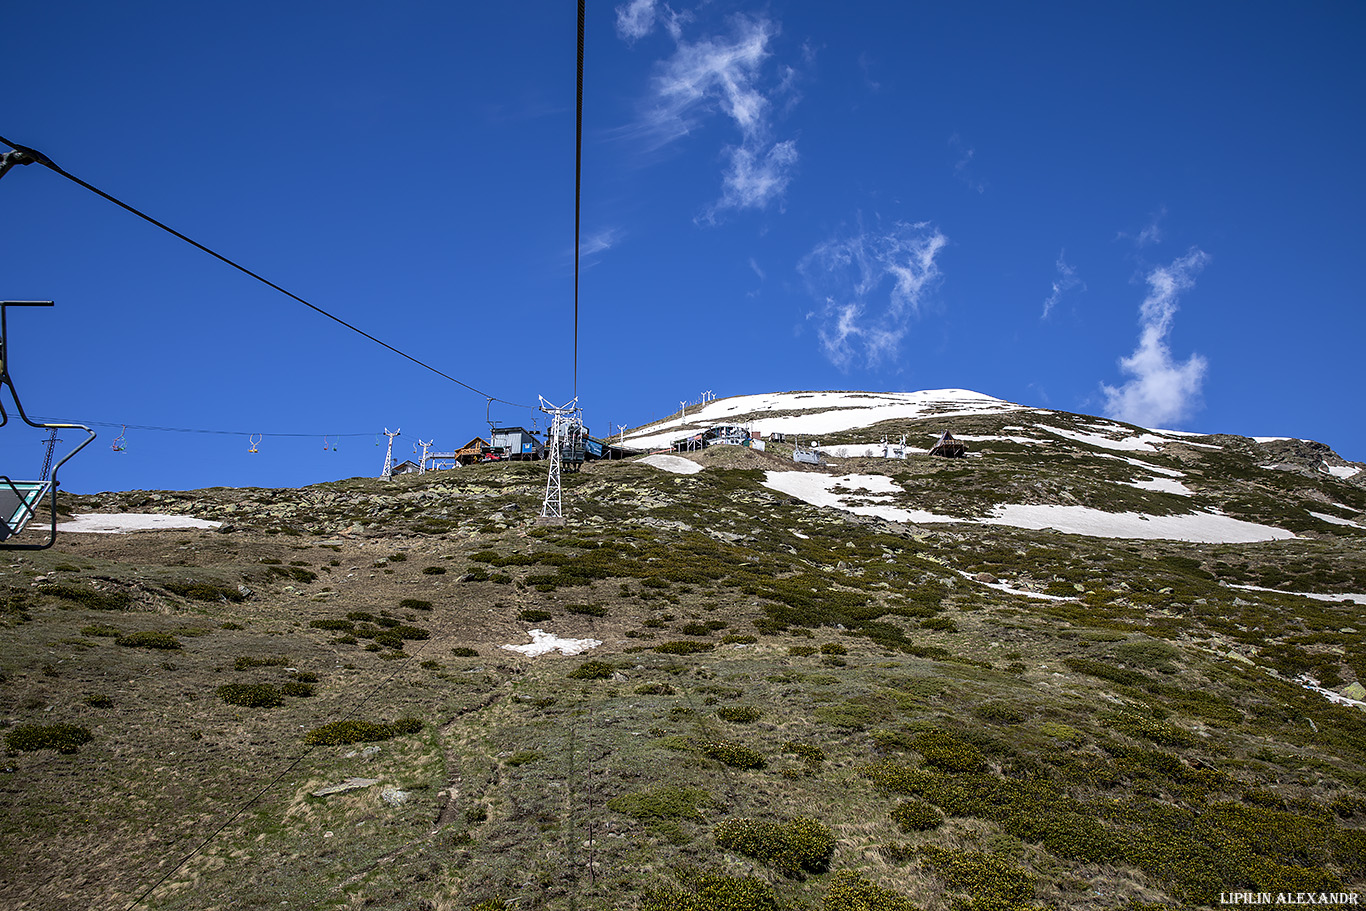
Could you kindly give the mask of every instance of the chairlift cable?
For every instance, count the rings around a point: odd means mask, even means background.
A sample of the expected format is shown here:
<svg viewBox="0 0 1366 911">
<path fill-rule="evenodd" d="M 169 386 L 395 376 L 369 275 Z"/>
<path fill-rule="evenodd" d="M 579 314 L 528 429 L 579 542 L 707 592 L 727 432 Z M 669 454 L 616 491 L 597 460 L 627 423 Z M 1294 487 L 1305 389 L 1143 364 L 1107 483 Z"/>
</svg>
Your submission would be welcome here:
<svg viewBox="0 0 1366 911">
<path fill-rule="evenodd" d="M 258 433 L 255 431 L 236 431 L 128 424 L 117 422 L 85 421 L 88 425 L 114 428 L 119 427 L 129 430 L 153 432 L 188 433 L 239 436 Z M 263 437 L 286 438 L 315 438 L 322 435 L 317 433 L 280 433 L 264 432 Z M 326 436 L 339 438 L 348 437 L 372 437 L 374 432 L 358 432 L 356 433 L 326 434 Z M 41 420 L 56 420 L 52 418 L 35 418 Z"/>
<path fill-rule="evenodd" d="M 87 189 L 131 213 L 197 248 L 213 257 L 377 344 L 446 379 L 482 396 L 488 397 L 486 393 L 387 343 L 343 319 L 289 291 L 222 254 L 198 242 L 147 214 L 66 171 L 41 152 L 18 144 L 0 136 L 1 142 L 30 157 L 37 163 Z M 496 400 L 511 406 L 529 408 L 534 407 L 496 398 Z"/>
<path fill-rule="evenodd" d="M 573 370 L 573 398 L 577 398 L 579 299 L 581 184 L 584 60 L 586 0 L 579 0 L 578 7 L 576 139 L 575 192 L 574 335 Z"/>
</svg>

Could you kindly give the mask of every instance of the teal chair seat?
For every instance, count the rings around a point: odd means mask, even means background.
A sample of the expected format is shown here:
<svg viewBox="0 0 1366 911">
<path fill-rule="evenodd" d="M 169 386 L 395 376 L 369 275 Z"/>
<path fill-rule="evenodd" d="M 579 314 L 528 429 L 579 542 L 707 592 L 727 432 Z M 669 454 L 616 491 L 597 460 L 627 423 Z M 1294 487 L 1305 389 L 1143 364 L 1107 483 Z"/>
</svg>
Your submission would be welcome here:
<svg viewBox="0 0 1366 911">
<path fill-rule="evenodd" d="M 35 513 L 40 502 L 49 489 L 50 482 L 38 481 L 13 481 L 7 478 L 0 477 L 0 542 L 21 532 Z"/>
</svg>

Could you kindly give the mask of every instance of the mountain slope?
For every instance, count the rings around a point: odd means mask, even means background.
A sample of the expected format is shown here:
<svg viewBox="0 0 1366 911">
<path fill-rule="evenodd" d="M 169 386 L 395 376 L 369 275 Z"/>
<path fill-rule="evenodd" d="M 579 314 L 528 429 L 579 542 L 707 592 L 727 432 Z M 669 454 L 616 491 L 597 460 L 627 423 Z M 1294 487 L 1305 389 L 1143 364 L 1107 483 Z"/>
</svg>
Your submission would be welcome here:
<svg viewBox="0 0 1366 911">
<path fill-rule="evenodd" d="M 680 455 L 703 469 L 686 475 L 639 461 L 595 463 L 565 477 L 566 525 L 536 525 L 546 466 L 511 462 L 384 481 L 358 479 L 293 490 L 134 491 L 63 499 L 69 511 L 189 514 L 222 527 L 114 535 L 66 534 L 55 550 L 4 561 L 0 694 L 6 736 L 0 905 L 18 908 L 125 905 L 166 877 L 139 908 L 616 908 L 862 908 L 983 909 L 1216 906 L 1221 892 L 1350 891 L 1366 888 L 1366 713 L 1355 706 L 1366 671 L 1361 605 L 1366 602 L 1366 486 L 1322 445 L 1176 435 L 954 393 L 910 400 L 845 393 L 804 410 L 782 395 L 710 403 L 734 418 L 797 421 L 821 415 L 828 466 L 799 469 L 785 444 Z M 1118 538 L 992 523 L 1024 507 L 1080 509 L 1134 525 L 1217 516 L 1294 536 L 1205 544 L 1132 533 Z M 883 434 L 922 445 L 947 428 L 981 455 L 959 460 L 867 456 Z M 577 657 L 513 653 L 533 631 L 602 643 Z M 56 724 L 71 725 L 69 753 L 27 748 Z M 934 523 L 889 522 L 893 510 L 931 512 Z M 819 489 L 831 507 L 802 499 Z"/>
</svg>

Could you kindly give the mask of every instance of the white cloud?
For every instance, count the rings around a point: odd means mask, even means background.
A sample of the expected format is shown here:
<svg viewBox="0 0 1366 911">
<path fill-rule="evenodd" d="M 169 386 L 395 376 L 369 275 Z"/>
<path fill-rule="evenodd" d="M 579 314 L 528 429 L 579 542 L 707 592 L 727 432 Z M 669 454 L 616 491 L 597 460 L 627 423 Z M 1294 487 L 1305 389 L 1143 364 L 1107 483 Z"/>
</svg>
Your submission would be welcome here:
<svg viewBox="0 0 1366 911">
<path fill-rule="evenodd" d="M 1141 335 L 1135 352 L 1119 361 L 1121 372 L 1132 378 L 1118 388 L 1101 384 L 1106 400 L 1105 412 L 1107 416 L 1142 426 L 1168 426 L 1182 421 L 1197 405 L 1209 363 L 1200 354 L 1194 354 L 1181 364 L 1174 361 L 1167 341 L 1178 306 L 1179 295 L 1194 286 L 1194 278 L 1209 260 L 1209 255 L 1194 247 L 1187 254 L 1167 266 L 1156 267 L 1147 274 L 1149 291 L 1140 308 Z"/>
<path fill-rule="evenodd" d="M 744 146 L 730 150 L 731 163 L 723 176 L 723 196 L 708 210 L 707 219 L 712 221 L 720 210 L 732 208 L 763 208 L 785 192 L 798 157 L 793 140 L 787 140 L 775 144 L 762 155 Z"/>
<path fill-rule="evenodd" d="M 656 0 L 631 0 L 631 2 L 616 8 L 617 20 L 616 26 L 618 35 L 625 40 L 634 41 L 644 37 L 653 30 L 658 14 Z"/>
<path fill-rule="evenodd" d="M 861 233 L 849 238 L 828 240 L 814 248 L 797 267 L 821 306 L 807 318 L 817 321 L 823 353 L 835 365 L 846 370 L 858 360 L 870 368 L 895 357 L 914 317 L 918 316 L 925 293 L 942 277 L 935 259 L 949 241 L 938 229 L 926 223 L 898 223 L 885 234 Z"/>
<path fill-rule="evenodd" d="M 686 136 L 717 114 L 725 115 L 739 132 L 740 142 L 726 147 L 721 197 L 707 208 L 701 220 L 714 221 L 718 214 L 727 209 L 763 209 L 781 198 L 789 185 L 798 157 L 795 140 L 775 140 L 772 136 L 773 102 L 779 97 L 795 97 L 795 71 L 788 67 L 778 67 L 778 83 L 772 87 L 765 77 L 765 64 L 771 56 L 770 45 L 779 27 L 768 19 L 734 16 L 731 36 L 688 41 L 682 36 L 683 17 L 648 0 L 637 0 L 618 8 L 618 32 L 628 40 L 647 34 L 662 15 L 675 42 L 675 54 L 661 63 L 653 81 L 652 102 L 640 128 L 657 148 Z"/>
<path fill-rule="evenodd" d="M 760 267 L 755 258 L 751 256 L 748 261 L 748 264 L 751 269 L 761 281 L 766 280 L 766 272 Z"/>
<path fill-rule="evenodd" d="M 1054 281 L 1049 295 L 1044 302 L 1041 318 L 1045 320 L 1067 292 L 1079 288 L 1085 291 L 1085 284 L 1077 277 L 1075 268 L 1065 261 L 1065 250 L 1060 252 L 1056 264 L 1057 276 Z"/>
</svg>

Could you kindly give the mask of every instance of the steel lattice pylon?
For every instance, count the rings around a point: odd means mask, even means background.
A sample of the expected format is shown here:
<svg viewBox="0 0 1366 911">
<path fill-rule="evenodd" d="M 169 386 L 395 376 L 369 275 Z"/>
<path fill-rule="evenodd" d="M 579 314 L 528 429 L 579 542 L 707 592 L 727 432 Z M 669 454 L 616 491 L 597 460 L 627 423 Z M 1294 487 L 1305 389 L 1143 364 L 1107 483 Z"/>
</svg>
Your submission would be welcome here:
<svg viewBox="0 0 1366 911">
<path fill-rule="evenodd" d="M 381 478 L 388 478 L 392 476 L 393 462 L 392 448 L 393 446 L 393 438 L 401 434 L 401 430 L 388 431 L 386 427 L 384 432 L 388 439 L 388 443 L 384 467 L 382 471 Z"/>
<path fill-rule="evenodd" d="M 562 406 L 555 407 L 541 395 L 539 409 L 552 417 L 548 441 L 548 456 L 550 463 L 546 491 L 539 520 L 546 522 L 558 522 L 563 520 L 561 478 L 563 449 L 571 436 L 577 431 L 581 434 L 581 421 L 576 398 Z"/>
</svg>

